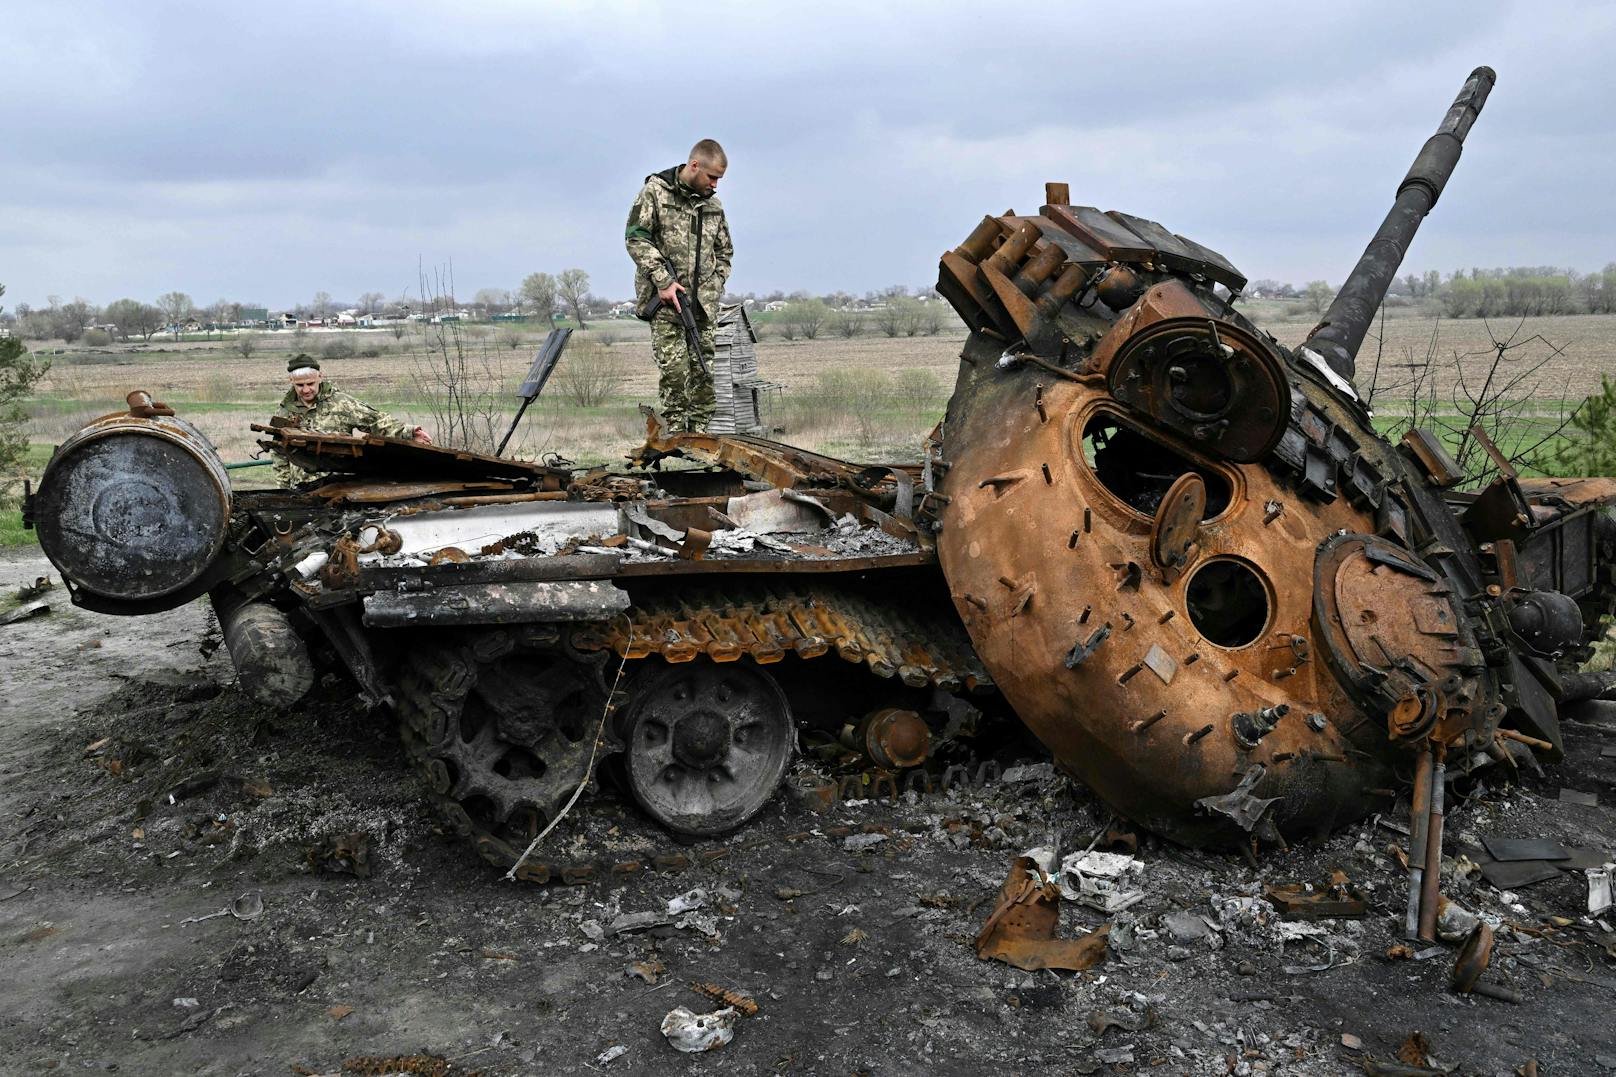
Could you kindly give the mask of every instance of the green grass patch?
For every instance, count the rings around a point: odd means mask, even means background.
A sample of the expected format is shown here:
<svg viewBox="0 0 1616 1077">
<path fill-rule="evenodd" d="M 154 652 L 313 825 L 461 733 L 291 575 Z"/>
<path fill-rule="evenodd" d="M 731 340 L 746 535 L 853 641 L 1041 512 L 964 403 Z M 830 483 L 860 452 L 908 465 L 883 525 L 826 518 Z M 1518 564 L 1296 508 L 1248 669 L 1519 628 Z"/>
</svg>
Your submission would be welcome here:
<svg viewBox="0 0 1616 1077">
<path fill-rule="evenodd" d="M 4 549 L 34 546 L 38 545 L 37 532 L 23 528 L 20 509 L 0 509 L 0 547 Z"/>
</svg>

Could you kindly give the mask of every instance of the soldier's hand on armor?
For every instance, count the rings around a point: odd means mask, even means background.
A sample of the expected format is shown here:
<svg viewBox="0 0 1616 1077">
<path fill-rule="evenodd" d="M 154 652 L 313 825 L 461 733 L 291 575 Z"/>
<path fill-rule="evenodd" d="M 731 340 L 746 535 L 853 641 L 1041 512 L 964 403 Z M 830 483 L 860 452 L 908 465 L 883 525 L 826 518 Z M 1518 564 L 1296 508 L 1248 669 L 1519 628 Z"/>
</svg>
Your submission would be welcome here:
<svg viewBox="0 0 1616 1077">
<path fill-rule="evenodd" d="M 414 428 L 412 436 L 414 441 L 428 445 L 432 444 L 432 440 L 423 427 L 418 426 Z"/>
<path fill-rule="evenodd" d="M 684 292 L 685 288 L 675 279 L 667 288 L 659 290 L 658 294 L 662 301 L 672 305 L 675 311 L 682 311 L 682 307 L 677 297 L 678 293 Z"/>
</svg>

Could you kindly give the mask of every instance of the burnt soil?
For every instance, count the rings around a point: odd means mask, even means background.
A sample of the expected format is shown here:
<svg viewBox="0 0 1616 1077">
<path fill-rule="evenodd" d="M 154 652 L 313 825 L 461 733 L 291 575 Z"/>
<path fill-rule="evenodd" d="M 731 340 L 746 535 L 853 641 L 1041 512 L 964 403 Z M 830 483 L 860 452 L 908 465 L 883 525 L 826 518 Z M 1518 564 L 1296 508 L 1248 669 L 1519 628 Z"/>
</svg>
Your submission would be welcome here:
<svg viewBox="0 0 1616 1077">
<path fill-rule="evenodd" d="M 1530 1058 L 1548 1075 L 1616 1071 L 1616 967 L 1609 928 L 1585 917 L 1585 878 L 1574 872 L 1503 895 L 1483 882 L 1444 871 L 1445 891 L 1464 907 L 1522 930 L 1501 930 L 1490 979 L 1521 991 L 1524 1005 L 1455 996 L 1447 987 L 1456 947 L 1412 945 L 1428 959 L 1395 959 L 1407 884 L 1385 847 L 1407 838 L 1373 820 L 1263 858 L 1255 870 L 1238 858 L 1143 841 L 1140 903 L 1115 917 L 1109 960 L 1086 973 L 1028 972 L 976 959 L 971 944 L 1015 855 L 1037 844 L 1083 847 L 1109 817 L 1081 788 L 1053 775 L 894 803 L 866 802 L 815 815 L 783 793 L 716 864 L 672 874 L 644 874 L 569 887 L 509 884 L 437 824 L 406 765 L 390 716 L 356 706 L 342 681 L 327 682 L 291 714 L 268 714 L 241 695 L 203 607 L 134 620 L 77 611 L 57 586 L 49 613 L 0 630 L 0 1071 L 243 1074 L 375 1072 L 447 1058 L 451 1074 L 624 1073 L 970 1074 L 1022 1065 L 1051 1073 L 1328 1074 L 1365 1072 L 1364 1056 L 1390 1061 L 1413 1033 L 1424 1034 L 1433 1064 L 1466 1074 L 1513 1074 Z M 1593 713 L 1568 726 L 1569 762 L 1450 806 L 1449 854 L 1476 847 L 1482 836 L 1544 837 L 1609 851 L 1616 840 L 1612 808 L 1616 715 Z M 1368 898 L 1367 917 L 1324 921 L 1325 942 L 1283 942 L 1263 884 L 1322 878 L 1343 869 Z M 540 854 L 551 859 L 678 851 L 627 807 L 604 797 L 579 805 Z M 717 1008 L 688 987 L 694 980 L 751 995 L 760 1012 L 738 1020 L 733 1043 L 701 1056 L 675 1053 L 658 1028 L 673 1007 Z M 704 889 L 713 938 L 696 922 L 613 935 L 617 915 L 654 910 L 692 888 Z M 882 824 L 887 834 L 758 843 L 760 838 L 844 824 Z M 47 570 L 41 559 L 0 562 L 4 594 Z M 1103 914 L 1068 902 L 1060 930 L 1071 937 L 1105 923 Z M 262 896 L 261 915 L 194 921 L 249 893 Z M 1562 786 L 1599 795 L 1596 808 L 1559 801 Z"/>
</svg>

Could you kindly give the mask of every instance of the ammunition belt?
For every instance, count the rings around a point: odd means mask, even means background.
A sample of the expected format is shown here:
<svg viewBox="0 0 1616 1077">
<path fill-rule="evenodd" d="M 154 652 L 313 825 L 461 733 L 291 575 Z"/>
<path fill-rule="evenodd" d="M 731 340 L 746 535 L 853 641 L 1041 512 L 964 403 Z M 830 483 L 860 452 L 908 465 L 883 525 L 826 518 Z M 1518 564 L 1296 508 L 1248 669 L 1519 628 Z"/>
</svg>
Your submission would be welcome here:
<svg viewBox="0 0 1616 1077">
<path fill-rule="evenodd" d="M 779 663 L 788 653 L 811 659 L 833 651 L 846 661 L 862 664 L 879 677 L 896 677 L 911 687 L 934 686 L 950 692 L 991 690 L 994 682 L 972 649 L 963 627 L 952 610 L 932 612 L 902 608 L 891 600 L 877 601 L 849 588 L 788 582 L 738 584 L 724 589 L 681 589 L 676 593 L 638 597 L 625 618 L 579 627 L 572 636 L 572 645 L 583 651 L 609 650 L 630 660 L 655 654 L 674 664 L 704 657 L 719 663 L 749 657 L 760 664 Z"/>
</svg>

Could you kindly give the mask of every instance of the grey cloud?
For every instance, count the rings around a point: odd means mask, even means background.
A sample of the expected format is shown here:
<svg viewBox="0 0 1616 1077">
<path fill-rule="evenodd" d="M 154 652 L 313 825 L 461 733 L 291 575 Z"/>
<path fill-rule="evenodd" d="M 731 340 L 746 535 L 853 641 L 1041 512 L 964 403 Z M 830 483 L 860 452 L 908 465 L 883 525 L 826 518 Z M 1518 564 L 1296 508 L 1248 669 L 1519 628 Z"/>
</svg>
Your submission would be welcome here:
<svg viewBox="0 0 1616 1077">
<path fill-rule="evenodd" d="M 238 11 L 194 3 L 84 3 L 28 13 L 11 28 L 13 40 L 50 45 L 0 76 L 9 115 L 0 177 L 0 230 L 9 300 L 38 302 L 46 293 L 146 297 L 174 287 L 289 304 L 322 289 L 341 296 L 413 282 L 417 258 L 456 262 L 461 291 L 512 285 L 533 269 L 583 265 L 602 294 L 627 294 L 630 276 L 620 240 L 623 212 L 643 174 L 673 163 L 696 136 L 721 137 L 733 157 L 722 191 L 738 241 L 736 288 L 857 289 L 930 280 L 937 258 L 984 213 L 1037 205 L 1045 179 L 1070 182 L 1075 199 L 1150 215 L 1225 252 L 1252 276 L 1340 279 L 1383 212 L 1398 179 L 1472 65 L 1492 63 L 1501 79 L 1451 186 L 1409 257 L 1411 267 L 1560 261 L 1587 268 L 1616 258 L 1616 231 L 1600 203 L 1612 184 L 1615 82 L 1608 62 L 1616 15 L 1559 4 L 1289 5 L 1245 13 L 1174 3 L 1108 19 L 1085 8 L 952 6 L 716 5 L 693 15 L 655 5 L 365 4 L 340 8 L 301 2 Z"/>
</svg>

